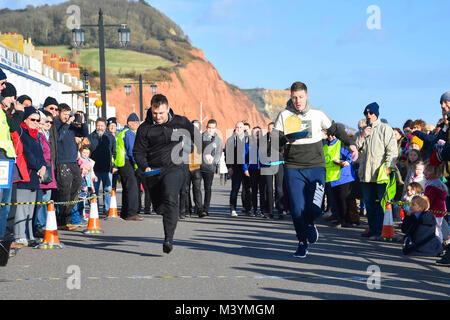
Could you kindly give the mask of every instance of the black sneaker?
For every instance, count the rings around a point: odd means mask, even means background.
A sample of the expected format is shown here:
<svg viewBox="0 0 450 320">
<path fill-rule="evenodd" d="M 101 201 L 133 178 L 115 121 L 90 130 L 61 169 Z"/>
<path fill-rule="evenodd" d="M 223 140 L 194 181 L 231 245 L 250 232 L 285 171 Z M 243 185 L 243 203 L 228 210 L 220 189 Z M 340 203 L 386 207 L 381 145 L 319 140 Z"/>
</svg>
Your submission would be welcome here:
<svg viewBox="0 0 450 320">
<path fill-rule="evenodd" d="M 202 218 L 207 216 L 208 215 L 204 212 L 202 212 L 198 214 L 199 218 Z"/>
<path fill-rule="evenodd" d="M 308 249 L 307 251 L 308 246 L 306 242 L 299 242 L 298 247 L 296 251 L 293 256 L 297 258 L 306 258 L 306 257 L 308 253 Z"/>
<path fill-rule="evenodd" d="M 361 237 L 365 237 L 368 238 L 374 236 L 374 234 L 370 232 L 365 232 L 361 234 Z"/>
<path fill-rule="evenodd" d="M 172 251 L 173 247 L 172 243 L 169 241 L 165 241 L 163 244 L 163 252 L 167 254 L 168 254 Z"/>
<path fill-rule="evenodd" d="M 307 238 L 308 242 L 312 244 L 318 241 L 319 237 L 319 233 L 317 229 L 316 225 L 313 224 L 313 225 L 308 226 L 308 231 Z"/>
<path fill-rule="evenodd" d="M 436 265 L 439 266 L 441 266 L 450 267 L 450 251 L 447 249 L 445 254 L 441 259 L 436 261 Z"/>
</svg>

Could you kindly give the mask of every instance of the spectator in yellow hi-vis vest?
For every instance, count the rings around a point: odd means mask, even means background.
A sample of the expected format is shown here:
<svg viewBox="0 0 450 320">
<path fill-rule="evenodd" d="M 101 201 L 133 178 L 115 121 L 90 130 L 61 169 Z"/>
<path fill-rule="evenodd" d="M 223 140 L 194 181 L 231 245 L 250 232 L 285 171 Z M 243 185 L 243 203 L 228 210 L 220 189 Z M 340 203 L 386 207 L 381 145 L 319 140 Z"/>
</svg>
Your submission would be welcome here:
<svg viewBox="0 0 450 320">
<path fill-rule="evenodd" d="M 135 172 L 137 166 L 133 156 L 133 149 L 136 137 L 136 132 L 140 124 L 138 116 L 133 112 L 127 119 L 127 125 L 119 134 L 116 141 L 116 153 L 115 164 L 118 168 L 122 185 L 122 206 L 120 215 L 123 219 L 135 221 L 142 221 L 143 219 L 139 214 L 139 208 L 138 201 L 139 199 L 137 178 Z"/>
</svg>

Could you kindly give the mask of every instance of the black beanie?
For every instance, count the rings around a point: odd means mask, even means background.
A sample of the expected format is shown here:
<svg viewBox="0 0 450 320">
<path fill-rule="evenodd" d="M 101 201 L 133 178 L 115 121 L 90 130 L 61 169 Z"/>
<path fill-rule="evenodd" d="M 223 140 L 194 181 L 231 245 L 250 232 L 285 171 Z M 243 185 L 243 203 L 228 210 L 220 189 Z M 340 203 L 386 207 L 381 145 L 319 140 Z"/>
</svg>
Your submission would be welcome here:
<svg viewBox="0 0 450 320">
<path fill-rule="evenodd" d="M 24 101 L 29 100 L 32 104 L 32 99 L 27 95 L 23 95 L 19 97 L 18 96 L 17 101 L 22 104 L 24 103 Z"/>
<path fill-rule="evenodd" d="M 56 99 L 52 97 L 47 97 L 44 103 L 43 108 L 44 108 L 49 105 L 54 105 L 58 106 L 59 105 Z"/>
<path fill-rule="evenodd" d="M 108 118 L 107 121 L 107 126 L 108 126 L 113 123 L 117 125 L 117 121 L 116 117 L 110 117 L 112 118 Z"/>
<path fill-rule="evenodd" d="M 5 83 L 6 87 L 1 91 L 1 96 L 4 97 L 13 97 L 17 98 L 17 92 L 15 86 L 8 82 Z"/>
</svg>

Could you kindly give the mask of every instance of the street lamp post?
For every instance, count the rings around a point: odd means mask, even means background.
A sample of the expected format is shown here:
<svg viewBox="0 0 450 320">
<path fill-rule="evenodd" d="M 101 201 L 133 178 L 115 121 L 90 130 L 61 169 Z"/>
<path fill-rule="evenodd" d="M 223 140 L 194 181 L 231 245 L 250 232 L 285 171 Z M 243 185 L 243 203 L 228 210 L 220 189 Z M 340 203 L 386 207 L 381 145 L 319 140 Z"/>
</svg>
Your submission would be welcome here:
<svg viewBox="0 0 450 320">
<path fill-rule="evenodd" d="M 86 119 L 89 119 L 89 74 L 86 68 L 83 73 L 84 82 L 83 85 L 85 92 L 85 105 Z"/>
<path fill-rule="evenodd" d="M 98 27 L 99 45 L 100 73 L 100 81 L 101 99 L 103 103 L 102 108 L 102 117 L 107 119 L 106 86 L 105 57 L 104 27 L 119 27 L 118 31 L 119 35 L 119 41 L 122 47 L 126 47 L 130 40 L 130 30 L 126 24 L 114 25 L 105 25 L 103 22 L 103 13 L 100 8 L 99 13 L 98 25 L 82 25 L 78 28 L 72 30 L 73 41 L 78 48 L 84 45 L 85 39 L 85 32 L 81 27 Z"/>
<path fill-rule="evenodd" d="M 154 96 L 157 92 L 157 85 L 153 83 L 143 83 L 142 76 L 143 75 L 139 75 L 139 82 L 137 83 L 129 83 L 124 86 L 125 92 L 125 93 L 128 97 L 130 95 L 132 91 L 131 84 L 138 84 L 139 86 L 139 91 L 140 111 L 140 120 L 143 121 L 144 119 L 143 95 L 143 85 L 146 84 L 150 84 L 151 92 Z"/>
</svg>

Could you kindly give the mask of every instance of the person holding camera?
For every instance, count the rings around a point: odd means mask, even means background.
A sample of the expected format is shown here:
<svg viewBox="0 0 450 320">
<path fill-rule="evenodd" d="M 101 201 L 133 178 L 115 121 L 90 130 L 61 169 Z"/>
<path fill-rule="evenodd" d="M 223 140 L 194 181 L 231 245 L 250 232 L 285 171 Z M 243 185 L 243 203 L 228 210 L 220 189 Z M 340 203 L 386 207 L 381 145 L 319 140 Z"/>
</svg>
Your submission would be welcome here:
<svg viewBox="0 0 450 320">
<path fill-rule="evenodd" d="M 96 121 L 96 130 L 89 135 L 88 138 L 90 142 L 91 158 L 95 161 L 94 172 L 98 179 L 94 184 L 96 194 L 99 195 L 100 183 L 103 185 L 103 192 L 110 192 L 112 189 L 112 173 L 114 165 L 112 161 L 116 156 L 116 142 L 114 137 L 107 129 L 107 121 L 103 118 L 98 118 Z M 104 214 L 108 215 L 110 204 L 111 194 L 107 193 L 103 198 L 104 208 Z"/>
<path fill-rule="evenodd" d="M 87 125 L 83 114 L 79 114 L 77 121 L 80 121 L 75 123 L 75 115 L 71 112 L 71 108 L 66 103 L 61 103 L 58 108 L 59 112 L 58 116 L 55 120 L 54 125 L 56 129 L 58 137 L 58 153 L 56 171 L 56 178 L 58 186 L 58 200 L 62 202 L 78 200 L 78 196 L 82 185 L 82 179 L 80 169 L 77 163 L 78 149 L 75 137 L 87 137 L 89 134 Z M 75 230 L 78 226 L 71 225 L 70 216 L 73 205 L 61 206 L 58 218 L 58 224 L 62 230 Z"/>
<path fill-rule="evenodd" d="M 14 132 L 18 130 L 20 126 L 24 119 L 24 106 L 16 100 L 17 98 L 17 93 L 16 89 L 13 84 L 9 83 L 8 81 L 3 84 L 5 87 L 1 92 L 1 105 L 2 109 L 6 112 L 7 118 L 7 122 L 10 128 L 10 132 Z"/>
</svg>

